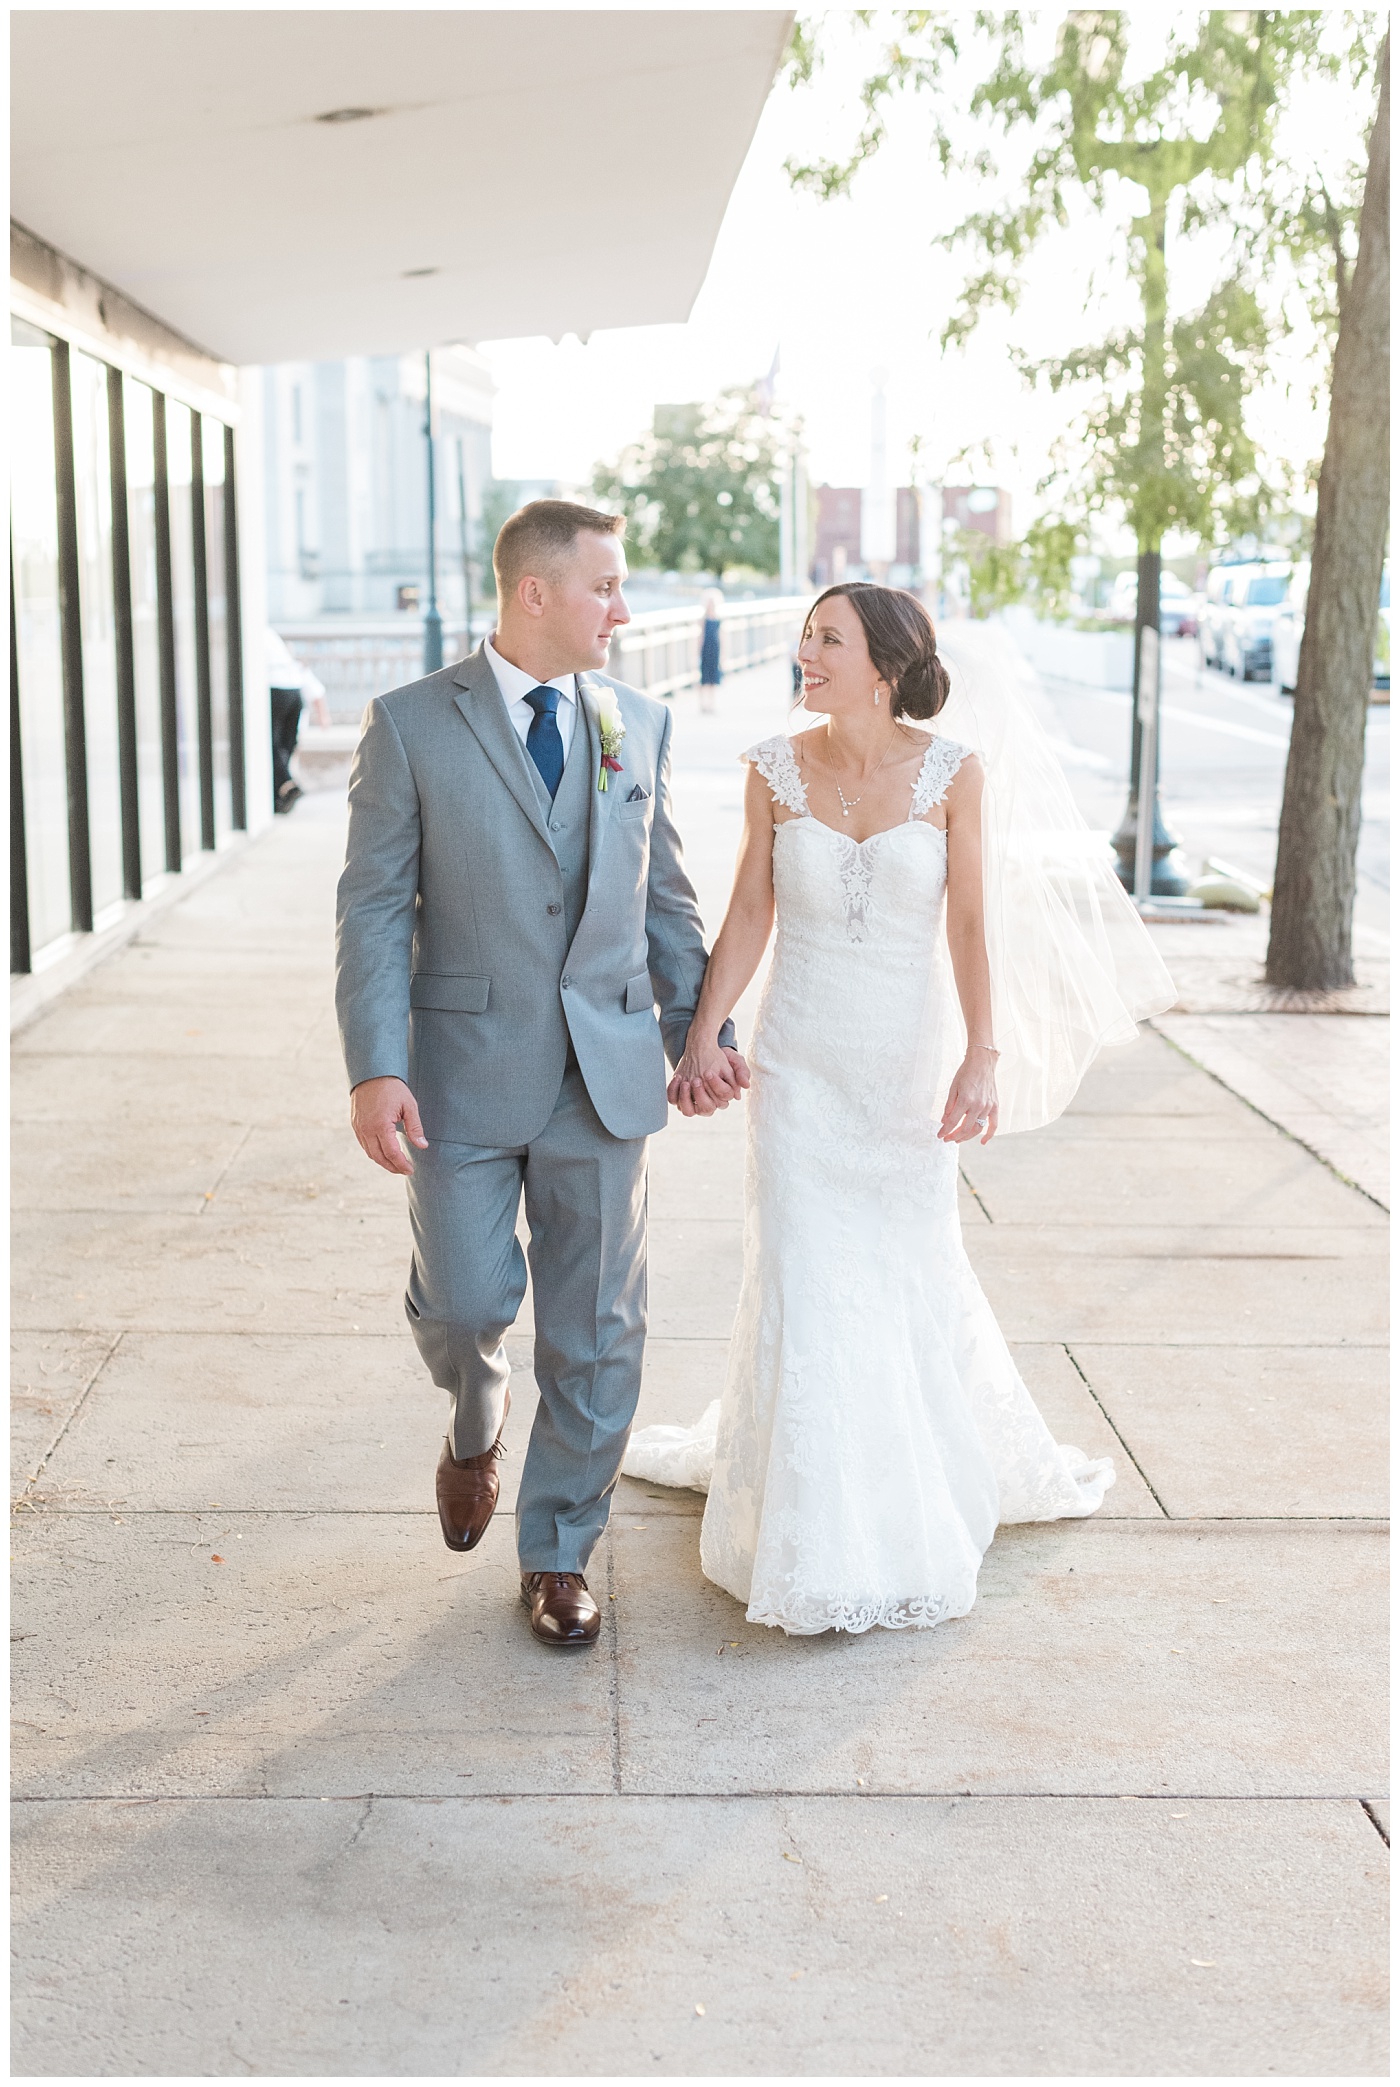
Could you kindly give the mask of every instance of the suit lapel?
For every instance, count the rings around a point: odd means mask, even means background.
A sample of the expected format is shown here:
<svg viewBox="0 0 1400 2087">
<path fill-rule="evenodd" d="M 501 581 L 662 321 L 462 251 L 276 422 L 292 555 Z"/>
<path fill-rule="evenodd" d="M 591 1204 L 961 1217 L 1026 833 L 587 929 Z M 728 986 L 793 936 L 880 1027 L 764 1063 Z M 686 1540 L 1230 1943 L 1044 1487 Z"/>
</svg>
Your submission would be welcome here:
<svg viewBox="0 0 1400 2087">
<path fill-rule="evenodd" d="M 601 853 L 601 844 L 618 790 L 621 777 L 609 774 L 609 790 L 605 792 L 596 787 L 602 760 L 601 732 L 598 711 L 598 687 L 588 676 L 578 675 L 576 679 L 582 713 L 588 734 L 590 758 L 589 888 L 591 892 Z"/>
<path fill-rule="evenodd" d="M 457 684 L 456 705 L 499 775 L 546 845 L 551 847 L 546 819 L 528 768 L 529 758 L 510 719 L 498 685 L 482 647 L 464 662 L 454 677 Z"/>
</svg>

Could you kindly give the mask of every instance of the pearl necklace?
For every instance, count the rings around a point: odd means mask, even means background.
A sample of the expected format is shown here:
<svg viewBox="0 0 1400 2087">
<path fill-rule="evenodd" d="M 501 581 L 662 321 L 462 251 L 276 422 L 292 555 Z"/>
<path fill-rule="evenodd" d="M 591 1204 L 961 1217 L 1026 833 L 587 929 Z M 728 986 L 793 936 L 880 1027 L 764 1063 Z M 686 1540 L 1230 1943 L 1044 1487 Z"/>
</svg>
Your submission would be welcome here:
<svg viewBox="0 0 1400 2087">
<path fill-rule="evenodd" d="M 848 818 L 851 812 L 862 800 L 865 789 L 858 795 L 848 799 L 842 788 L 829 756 L 830 732 L 828 725 L 826 762 L 840 803 L 842 816 Z M 872 782 L 883 767 L 898 734 L 898 722 L 893 725 L 890 738 L 880 762 L 869 778 Z"/>
</svg>

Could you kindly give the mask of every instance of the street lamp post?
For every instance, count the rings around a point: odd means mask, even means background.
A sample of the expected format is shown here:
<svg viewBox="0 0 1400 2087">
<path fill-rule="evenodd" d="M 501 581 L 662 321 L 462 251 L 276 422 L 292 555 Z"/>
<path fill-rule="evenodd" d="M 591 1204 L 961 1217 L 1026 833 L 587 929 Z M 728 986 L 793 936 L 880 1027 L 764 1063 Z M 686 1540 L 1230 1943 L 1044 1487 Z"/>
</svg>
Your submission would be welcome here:
<svg viewBox="0 0 1400 2087">
<path fill-rule="evenodd" d="M 468 501 L 464 438 L 460 434 L 456 439 L 456 455 L 460 532 L 460 545 L 464 591 L 464 648 L 469 654 L 472 649 L 473 602 L 470 516 Z"/>
<path fill-rule="evenodd" d="M 431 349 L 425 351 L 425 425 L 427 484 L 427 604 L 424 617 L 423 636 L 425 673 L 437 672 L 443 665 L 443 628 L 437 602 L 435 457 L 433 423 Z"/>
<path fill-rule="evenodd" d="M 1112 839 L 1121 883 L 1142 898 L 1149 892 L 1139 892 L 1140 864 L 1147 859 L 1146 846 L 1139 848 L 1139 828 L 1146 802 L 1151 830 L 1149 895 L 1158 898 L 1179 898 L 1187 892 L 1190 882 L 1174 859 L 1181 838 L 1165 822 L 1158 791 L 1160 734 L 1157 724 L 1160 704 L 1154 699 L 1160 676 L 1160 552 L 1141 552 L 1138 562 L 1138 601 L 1134 646 L 1133 711 L 1129 794 L 1123 817 Z M 1152 731 L 1144 732 L 1144 692 L 1149 677 L 1152 683 Z"/>
</svg>

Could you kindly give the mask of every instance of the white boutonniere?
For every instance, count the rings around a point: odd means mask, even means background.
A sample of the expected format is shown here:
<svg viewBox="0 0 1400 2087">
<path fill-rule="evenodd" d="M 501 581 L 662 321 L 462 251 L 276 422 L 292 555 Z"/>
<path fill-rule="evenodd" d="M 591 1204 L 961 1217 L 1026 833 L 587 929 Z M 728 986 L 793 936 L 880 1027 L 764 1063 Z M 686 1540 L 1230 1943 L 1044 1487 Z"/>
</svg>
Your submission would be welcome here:
<svg viewBox="0 0 1400 2087">
<path fill-rule="evenodd" d="M 605 685 L 596 689 L 596 697 L 602 757 L 599 770 L 597 787 L 600 792 L 608 791 L 610 773 L 622 773 L 622 763 L 618 758 L 626 730 L 622 720 L 615 692 Z"/>
</svg>

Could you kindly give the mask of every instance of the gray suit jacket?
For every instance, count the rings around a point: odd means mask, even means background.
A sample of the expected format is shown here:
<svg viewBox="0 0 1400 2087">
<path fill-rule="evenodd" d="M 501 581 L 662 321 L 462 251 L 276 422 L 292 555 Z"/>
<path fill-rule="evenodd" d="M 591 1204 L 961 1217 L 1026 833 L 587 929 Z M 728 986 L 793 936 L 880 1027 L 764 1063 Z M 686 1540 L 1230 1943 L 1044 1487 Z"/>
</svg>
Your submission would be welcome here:
<svg viewBox="0 0 1400 2087">
<path fill-rule="evenodd" d="M 371 702 L 351 772 L 348 856 L 338 891 L 336 1002 L 350 1086 L 386 1074 L 406 1080 L 415 1094 L 429 1141 L 518 1147 L 542 1132 L 560 1091 L 570 1037 L 593 1104 L 609 1132 L 630 1139 L 659 1130 L 667 1120 L 665 1052 L 679 1060 L 708 961 L 694 891 L 685 873 L 668 795 L 671 714 L 661 703 L 602 675 L 579 676 L 582 716 L 591 747 L 589 877 L 583 916 L 570 944 L 561 907 L 562 877 L 528 761 L 483 651 Z M 603 685 L 614 689 L 625 726 L 621 772 L 596 790 L 601 751 L 596 699 Z M 639 783 L 647 798 L 625 801 Z"/>
</svg>

